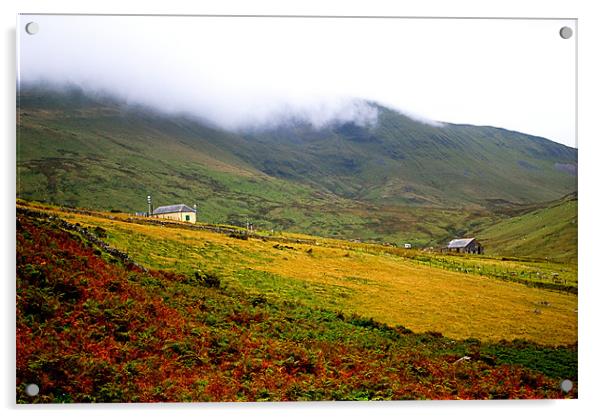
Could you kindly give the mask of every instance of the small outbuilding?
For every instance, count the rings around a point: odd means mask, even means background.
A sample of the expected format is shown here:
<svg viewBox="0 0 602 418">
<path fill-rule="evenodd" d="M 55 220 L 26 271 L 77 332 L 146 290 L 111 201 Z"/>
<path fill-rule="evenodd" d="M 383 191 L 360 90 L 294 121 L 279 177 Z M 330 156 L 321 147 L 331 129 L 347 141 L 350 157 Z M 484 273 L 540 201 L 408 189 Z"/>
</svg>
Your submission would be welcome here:
<svg viewBox="0 0 602 418">
<path fill-rule="evenodd" d="M 196 223 L 196 209 L 191 208 L 184 204 L 179 204 L 175 205 L 162 206 L 158 207 L 153 211 L 153 216 L 158 218 L 176 220 L 185 222 Z"/>
<path fill-rule="evenodd" d="M 450 241 L 446 249 L 451 252 L 467 253 L 474 254 L 484 254 L 484 249 L 482 245 L 474 238 L 463 238 L 459 239 L 454 239 Z"/>
</svg>

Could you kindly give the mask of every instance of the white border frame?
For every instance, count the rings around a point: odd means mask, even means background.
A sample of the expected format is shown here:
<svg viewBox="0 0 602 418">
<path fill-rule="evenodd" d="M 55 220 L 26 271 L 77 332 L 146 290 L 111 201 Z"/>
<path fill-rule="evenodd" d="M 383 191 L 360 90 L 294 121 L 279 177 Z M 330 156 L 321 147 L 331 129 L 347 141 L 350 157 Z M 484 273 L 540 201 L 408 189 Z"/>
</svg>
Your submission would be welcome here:
<svg viewBox="0 0 602 418">
<path fill-rule="evenodd" d="M 6 415 L 58 417 L 81 416 L 104 417 L 108 414 L 125 417 L 135 411 L 151 416 L 202 414 L 206 416 L 255 416 L 268 417 L 286 415 L 293 417 L 310 415 L 325 416 L 334 414 L 357 417 L 373 414 L 381 416 L 397 416 L 404 413 L 416 416 L 480 417 L 486 414 L 492 417 L 506 417 L 510 414 L 543 414 L 547 417 L 591 415 L 596 408 L 602 370 L 599 357 L 600 343 L 598 318 L 602 318 L 599 298 L 601 294 L 602 268 L 596 263 L 597 245 L 601 235 L 597 179 L 602 179 L 600 171 L 599 112 L 602 94 L 599 75 L 602 71 L 599 43 L 602 38 L 602 16 L 595 1 L 519 0 L 493 1 L 463 0 L 458 1 L 426 0 L 411 3 L 382 0 L 332 0 L 327 2 L 316 0 L 265 0 L 247 1 L 243 0 L 177 1 L 145 0 L 141 1 L 101 0 L 85 2 L 74 0 L 4 0 L 0 5 L 3 32 L 2 99 L 0 109 L 3 130 L 2 159 L 4 201 L 0 208 L 4 289 L 3 295 L 4 344 L 0 344 L 2 371 L 0 382 L 1 405 Z M 426 401 L 367 403 L 360 402 L 346 403 L 209 404 L 30 406 L 15 406 L 15 341 L 14 283 L 15 253 L 14 223 L 15 173 L 15 29 L 17 13 L 144 14 L 229 15 L 280 15 L 446 17 L 543 18 L 578 18 L 578 87 L 579 201 L 579 277 L 580 281 L 579 312 L 579 400 L 567 401 Z"/>
</svg>

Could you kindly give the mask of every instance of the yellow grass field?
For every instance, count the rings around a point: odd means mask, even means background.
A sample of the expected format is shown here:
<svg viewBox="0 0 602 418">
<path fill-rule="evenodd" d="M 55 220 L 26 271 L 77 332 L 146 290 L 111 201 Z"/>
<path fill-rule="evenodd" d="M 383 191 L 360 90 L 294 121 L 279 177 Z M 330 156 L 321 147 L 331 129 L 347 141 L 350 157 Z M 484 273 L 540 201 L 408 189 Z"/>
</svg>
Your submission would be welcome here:
<svg viewBox="0 0 602 418">
<path fill-rule="evenodd" d="M 136 261 L 148 267 L 179 271 L 190 274 L 196 270 L 217 272 L 225 285 L 243 288 L 250 292 L 320 307 L 354 313 L 393 325 L 402 325 L 416 332 L 433 331 L 458 339 L 473 337 L 485 341 L 524 339 L 551 345 L 571 344 L 577 342 L 577 295 L 535 288 L 519 284 L 417 264 L 375 245 L 367 252 L 366 245 L 316 238 L 316 244 L 294 243 L 282 244 L 269 239 L 238 239 L 224 234 L 200 230 L 191 230 L 126 222 L 121 215 L 94 216 L 65 212 L 49 208 L 37 208 L 47 211 L 52 211 L 67 221 L 93 227 L 99 226 L 107 231 L 106 242 L 127 253 Z M 488 263 L 496 263 L 495 259 L 483 259 Z"/>
</svg>

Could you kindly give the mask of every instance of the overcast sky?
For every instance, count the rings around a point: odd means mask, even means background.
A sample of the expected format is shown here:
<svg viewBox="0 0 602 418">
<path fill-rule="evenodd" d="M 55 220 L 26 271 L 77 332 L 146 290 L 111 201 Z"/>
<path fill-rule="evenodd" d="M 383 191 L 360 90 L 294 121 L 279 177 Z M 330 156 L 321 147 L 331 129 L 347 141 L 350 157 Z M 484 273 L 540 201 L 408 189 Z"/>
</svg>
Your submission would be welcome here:
<svg viewBox="0 0 602 418">
<path fill-rule="evenodd" d="M 334 118 L 371 120 L 370 110 L 347 100 L 352 97 L 374 100 L 425 120 L 496 126 L 540 136 L 575 147 L 575 36 L 566 41 L 559 36 L 561 26 L 576 27 L 573 20 L 347 19 L 160 17 L 36 16 L 20 16 L 18 30 L 19 76 L 22 81 L 43 80 L 74 83 L 92 89 L 108 90 L 130 101 L 152 105 L 168 111 L 186 111 L 206 117 L 228 128 L 267 122 L 286 112 L 300 113 L 318 125 Z M 27 35 L 23 29 L 30 20 L 39 23 L 39 33 Z"/>
</svg>

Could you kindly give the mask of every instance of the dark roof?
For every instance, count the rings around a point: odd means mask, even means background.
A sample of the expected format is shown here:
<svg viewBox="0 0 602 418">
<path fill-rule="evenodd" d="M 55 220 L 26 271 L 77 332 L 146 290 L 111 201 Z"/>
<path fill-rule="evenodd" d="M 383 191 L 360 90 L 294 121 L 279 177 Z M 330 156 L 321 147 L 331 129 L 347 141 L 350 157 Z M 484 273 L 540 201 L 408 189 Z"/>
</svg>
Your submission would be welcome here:
<svg viewBox="0 0 602 418">
<path fill-rule="evenodd" d="M 475 238 L 463 238 L 461 239 L 454 239 L 450 241 L 447 248 L 464 248 L 468 246 L 471 242 L 475 240 Z"/>
<path fill-rule="evenodd" d="M 176 213 L 185 212 L 196 212 L 196 210 L 191 208 L 184 204 L 178 204 L 176 205 L 160 206 L 153 211 L 153 214 L 157 215 L 158 214 Z"/>
</svg>

